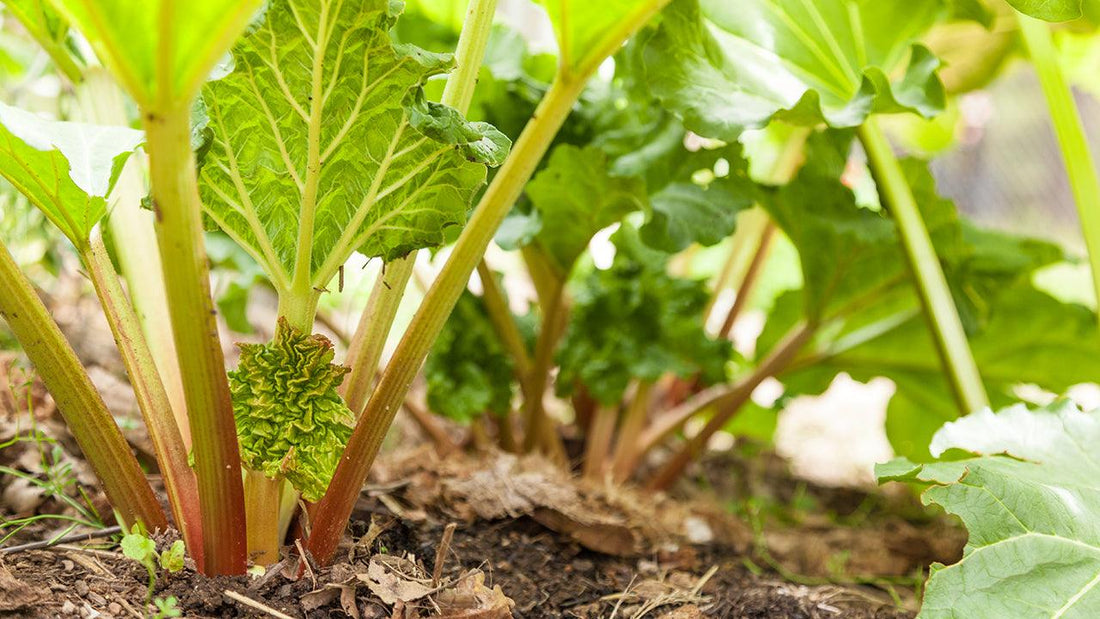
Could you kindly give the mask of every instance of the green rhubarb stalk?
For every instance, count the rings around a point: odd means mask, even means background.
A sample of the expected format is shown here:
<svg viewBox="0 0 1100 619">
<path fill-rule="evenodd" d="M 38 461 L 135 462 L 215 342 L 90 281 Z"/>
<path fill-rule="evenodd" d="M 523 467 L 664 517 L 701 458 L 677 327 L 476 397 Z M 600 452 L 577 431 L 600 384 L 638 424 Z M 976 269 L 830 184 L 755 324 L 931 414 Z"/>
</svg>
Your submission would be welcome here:
<svg viewBox="0 0 1100 619">
<path fill-rule="evenodd" d="M 172 408 L 136 315 L 115 271 L 99 231 L 93 231 L 89 244 L 81 250 L 81 257 L 100 300 L 119 351 L 154 448 L 177 529 L 182 533 L 185 542 L 197 564 L 202 565 L 202 532 L 198 491 L 194 474 L 188 463 L 187 450 L 172 412 Z"/>
<path fill-rule="evenodd" d="M 0 315 L 6 321 L 54 399 L 69 429 L 105 490 L 107 497 L 127 528 L 139 523 L 150 531 L 167 528 L 167 521 L 140 466 L 107 407 L 91 382 L 81 363 L 26 277 L 20 272 L 6 246 L 0 243 Z"/>
<path fill-rule="evenodd" d="M 748 376 L 737 382 L 732 389 L 711 401 L 708 405 L 718 406 L 716 412 L 700 432 L 688 440 L 674 456 L 666 463 L 650 481 L 647 487 L 654 490 L 665 490 L 680 477 L 686 468 L 703 453 L 711 437 L 723 428 L 731 421 L 750 398 L 752 393 L 765 379 L 774 375 L 789 365 L 817 330 L 815 325 L 803 323 L 793 329 Z"/>
<path fill-rule="evenodd" d="M 494 178 L 456 244 L 453 251 L 420 307 L 385 371 L 349 441 L 327 492 L 315 509 L 308 547 L 314 557 L 323 563 L 331 560 L 359 493 L 384 437 L 405 395 L 498 227 L 517 198 L 583 89 L 583 80 L 559 81 L 552 84 L 506 161 Z"/>
<path fill-rule="evenodd" d="M 292 489 L 282 478 L 269 478 L 263 471 L 246 470 L 244 483 L 247 529 L 247 544 L 249 551 L 249 559 L 258 565 L 271 565 L 279 560 L 280 542 L 280 525 L 283 491 Z M 295 503 L 290 503 L 292 511 Z"/>
<path fill-rule="evenodd" d="M 353 336 L 345 361 L 352 369 L 344 384 L 345 398 L 349 407 L 358 417 L 366 406 L 386 341 L 408 284 L 413 274 L 416 258 L 414 254 L 387 263 L 379 275 Z"/>
<path fill-rule="evenodd" d="M 1021 32 L 1040 82 L 1050 113 L 1052 122 L 1060 145 L 1067 174 L 1073 193 L 1086 245 L 1096 298 L 1100 300 L 1100 179 L 1072 91 L 1062 70 L 1049 26 L 1043 22 L 1021 14 L 1018 18 Z"/>
<path fill-rule="evenodd" d="M 657 0 L 643 6 L 597 42 L 576 69 L 568 69 L 564 60 L 559 66 L 559 72 L 515 144 L 507 159 L 490 184 L 407 330 L 348 442 L 327 492 L 317 506 L 308 545 L 313 557 L 324 563 L 331 561 L 363 484 L 399 405 L 403 399 L 499 226 L 520 194 L 583 90 L 585 83 L 603 61 L 621 47 L 623 43 L 656 14 L 668 2 Z"/>
<path fill-rule="evenodd" d="M 627 480 L 633 471 L 633 464 L 636 460 L 636 450 L 638 446 L 640 437 L 648 422 L 650 395 L 653 384 L 648 382 L 639 382 L 621 425 L 614 455 L 612 459 L 611 469 L 616 482 L 621 483 Z"/>
<path fill-rule="evenodd" d="M 858 130 L 859 139 L 863 145 L 876 180 L 883 203 L 887 206 L 897 225 L 903 246 L 913 272 L 916 286 L 948 379 L 962 414 L 967 414 L 989 406 L 989 401 L 939 260 L 908 183 L 889 142 L 873 118 L 869 118 Z"/>
<path fill-rule="evenodd" d="M 583 475 L 589 479 L 598 480 L 602 479 L 606 472 L 607 456 L 609 452 L 617 421 L 618 413 L 617 407 L 607 407 L 601 406 L 596 411 L 586 432 L 585 439 L 585 451 L 583 467 Z"/>
<path fill-rule="evenodd" d="M 70 82 L 78 85 L 84 78 L 84 73 L 77 60 L 66 46 L 66 42 L 68 30 L 67 24 L 56 33 L 51 33 L 45 13 L 53 10 L 49 2 L 36 1 L 38 2 L 4 2 L 5 9 L 19 21 L 26 31 L 40 45 Z M 55 34 L 61 34 L 60 38 L 55 38 Z"/>
<path fill-rule="evenodd" d="M 353 369 L 345 384 L 345 396 L 350 409 L 359 416 L 365 408 L 384 347 L 409 282 L 413 274 L 416 256 L 414 252 L 408 256 L 387 263 L 377 280 L 367 305 L 361 317 L 347 354 L 346 363 Z M 456 67 L 447 80 L 440 102 L 465 114 L 472 100 L 498 0 L 475 0 L 469 4 L 463 28 L 455 51 Z"/>
<path fill-rule="evenodd" d="M 135 154 L 128 161 L 110 194 L 107 224 L 111 237 L 118 240 L 114 245 L 114 255 L 128 290 L 130 299 L 151 352 L 185 445 L 190 447 L 190 431 L 175 345 L 173 338 L 161 265 L 154 228 L 153 214 L 141 207 L 141 200 L 148 194 L 139 156 Z M 108 125 L 129 126 L 125 97 L 108 72 L 101 68 L 92 67 L 85 71 L 85 80 L 80 91 L 83 109 L 91 122 Z"/>
<path fill-rule="evenodd" d="M 144 115 L 158 244 L 176 347 L 184 386 L 202 514 L 204 569 L 210 575 L 243 573 L 246 566 L 245 518 L 238 442 L 224 361 L 211 297 L 207 258 L 204 248 L 200 198 L 198 193 L 195 164 L 190 143 L 189 106 Z"/>
<path fill-rule="evenodd" d="M 564 278 L 555 278 L 546 296 L 539 296 L 539 303 L 544 311 L 533 360 L 528 378 L 528 396 L 524 403 L 524 416 L 525 426 L 524 449 L 529 452 L 538 446 L 550 456 L 558 460 L 564 460 L 564 451 L 558 439 L 552 420 L 546 415 L 543 395 L 548 385 L 553 365 L 554 353 L 565 326 L 567 315 Z"/>
</svg>

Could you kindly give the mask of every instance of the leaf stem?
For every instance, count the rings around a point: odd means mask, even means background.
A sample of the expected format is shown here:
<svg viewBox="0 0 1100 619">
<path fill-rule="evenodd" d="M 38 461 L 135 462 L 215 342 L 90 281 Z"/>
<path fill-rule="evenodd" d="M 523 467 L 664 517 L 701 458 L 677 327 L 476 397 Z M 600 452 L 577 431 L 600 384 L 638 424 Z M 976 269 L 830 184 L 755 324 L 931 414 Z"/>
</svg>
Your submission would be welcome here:
<svg viewBox="0 0 1100 619">
<path fill-rule="evenodd" d="M 246 470 L 244 482 L 245 509 L 247 526 L 247 543 L 249 554 L 249 559 L 258 565 L 268 566 L 278 561 L 280 546 L 279 532 L 280 508 L 284 480 L 280 478 L 270 478 L 260 471 Z"/>
<path fill-rule="evenodd" d="M 413 274 L 416 257 L 415 253 L 386 264 L 376 283 L 353 336 L 345 362 L 353 369 L 344 384 L 345 397 L 350 409 L 358 416 L 362 414 L 385 345 L 409 281 Z M 447 80 L 441 102 L 463 113 L 467 111 L 473 96 L 496 9 L 497 0 L 473 0 L 468 5 L 466 17 L 455 52 L 456 67 Z"/>
<path fill-rule="evenodd" d="M 629 406 L 626 411 L 621 425 L 611 466 L 614 479 L 618 484 L 627 480 L 633 471 L 633 463 L 637 461 L 635 454 L 638 447 L 640 437 L 648 422 L 650 398 L 652 383 L 646 382 L 639 382 Z"/>
<path fill-rule="evenodd" d="M 327 493 L 317 505 L 308 548 L 318 561 L 330 561 L 350 516 L 355 500 L 400 404 L 497 229 L 532 174 L 583 89 L 583 81 L 558 81 L 553 83 L 513 148 L 512 152 L 489 186 L 456 244 L 452 253 L 425 298 L 384 373 L 348 443 Z"/>
<path fill-rule="evenodd" d="M 654 490 L 665 490 L 681 475 L 688 465 L 702 454 L 710 438 L 729 423 L 751 396 L 756 387 L 767 378 L 773 376 L 789 364 L 814 334 L 816 327 L 808 323 L 802 323 L 793 329 L 748 376 L 737 382 L 731 390 L 711 403 L 719 408 L 701 431 L 686 442 L 683 446 L 650 481 L 647 487 Z"/>
<path fill-rule="evenodd" d="M 858 129 L 859 138 L 865 149 L 883 201 L 897 224 L 903 246 L 913 272 L 918 291 L 948 379 L 951 384 L 962 415 L 990 406 L 989 400 L 939 260 L 909 185 L 889 142 L 878 126 L 874 118 L 869 118 Z"/>
<path fill-rule="evenodd" d="M 767 260 L 777 228 L 773 221 L 765 215 L 765 224 L 758 241 L 758 246 L 753 254 L 747 270 L 741 280 L 734 303 L 728 313 L 719 331 L 721 338 L 729 338 L 736 321 L 747 305 L 757 281 Z"/>
<path fill-rule="evenodd" d="M 414 271 L 416 256 L 415 252 L 408 256 L 386 263 L 376 282 L 354 334 L 346 356 L 346 364 L 351 367 L 351 371 L 342 386 L 346 402 L 357 418 L 362 414 L 373 385 L 381 356 L 405 291 Z"/>
<path fill-rule="evenodd" d="M 585 453 L 583 467 L 583 475 L 589 479 L 600 480 L 604 475 L 606 471 L 607 458 L 618 418 L 618 412 L 617 407 L 610 407 L 600 406 L 595 413 L 585 435 Z"/>
<path fill-rule="evenodd" d="M 69 429 L 104 488 L 108 498 L 127 530 L 139 522 L 149 531 L 167 528 L 167 521 L 133 453 L 81 363 L 26 277 L 20 272 L 6 246 L 0 243 L 0 316 L 6 321 L 54 399 Z"/>
<path fill-rule="evenodd" d="M 171 405 L 136 315 L 114 269 L 99 231 L 93 231 L 89 244 L 81 252 L 81 256 L 101 303 L 125 367 L 155 452 L 175 521 L 197 565 L 202 566 L 202 532 L 198 490 L 194 474 L 188 463 L 187 450 L 174 417 Z"/>
<path fill-rule="evenodd" d="M 135 153 L 128 161 L 109 197 L 109 213 L 107 225 L 111 238 L 118 240 L 113 249 L 133 307 L 158 370 L 185 446 L 190 448 L 190 431 L 177 354 L 172 333 L 161 263 L 157 249 L 153 213 L 141 208 L 141 199 L 148 194 L 141 164 L 141 153 Z M 101 124 L 130 126 L 130 118 L 126 111 L 126 99 L 106 69 L 91 67 L 85 71 L 85 81 L 80 90 L 83 109 L 91 121 Z M 193 556 L 196 551 L 189 545 Z"/>
<path fill-rule="evenodd" d="M 201 208 L 193 156 L 190 145 L 190 109 L 185 107 L 144 115 L 156 220 L 156 230 L 170 313 L 188 410 L 202 513 L 205 573 L 211 575 L 244 573 L 246 557 L 245 519 L 238 443 L 223 355 L 218 335 L 202 233 Z"/>
<path fill-rule="evenodd" d="M 534 357 L 527 380 L 528 385 L 527 390 L 529 396 L 524 402 L 524 420 L 525 424 L 524 449 L 530 451 L 540 446 L 552 457 L 560 459 L 564 456 L 564 449 L 557 448 L 560 444 L 556 439 L 556 431 L 544 410 L 544 394 L 549 383 L 550 373 L 553 369 L 554 353 L 566 323 L 568 313 L 565 292 L 565 280 L 556 277 L 546 296 L 539 299 L 543 312 L 543 316 L 535 348 Z"/>
<path fill-rule="evenodd" d="M 1100 300 L 1100 179 L 1072 91 L 1062 70 L 1049 26 L 1045 22 L 1020 14 L 1018 19 L 1022 36 L 1027 47 L 1050 111 L 1051 120 L 1061 148 L 1063 159 L 1076 204 L 1090 263 L 1095 297 Z"/>
</svg>

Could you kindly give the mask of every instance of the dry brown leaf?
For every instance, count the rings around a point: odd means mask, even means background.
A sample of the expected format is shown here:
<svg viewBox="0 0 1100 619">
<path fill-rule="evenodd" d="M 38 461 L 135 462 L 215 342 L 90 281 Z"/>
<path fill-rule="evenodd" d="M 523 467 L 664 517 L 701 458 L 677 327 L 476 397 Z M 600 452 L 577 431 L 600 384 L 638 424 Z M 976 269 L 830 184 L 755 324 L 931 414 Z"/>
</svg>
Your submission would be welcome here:
<svg viewBox="0 0 1100 619">
<path fill-rule="evenodd" d="M 422 572 L 412 561 L 391 555 L 376 555 L 371 558 L 366 574 L 358 574 L 357 578 L 366 584 L 373 594 L 389 605 L 395 605 L 399 602 L 406 603 L 424 598 L 431 592 L 430 581 L 423 578 Z"/>
<path fill-rule="evenodd" d="M 7 568 L 0 566 L 0 613 L 12 613 L 29 608 L 40 601 L 43 596 L 43 592 L 35 589 L 21 581 L 13 577 Z"/>
<path fill-rule="evenodd" d="M 440 610 L 440 618 L 445 619 L 509 619 L 513 616 L 511 610 L 515 605 L 514 601 L 507 597 L 498 584 L 491 589 L 485 585 L 485 575 L 479 570 L 474 570 L 451 588 L 443 590 L 434 598 Z"/>
</svg>

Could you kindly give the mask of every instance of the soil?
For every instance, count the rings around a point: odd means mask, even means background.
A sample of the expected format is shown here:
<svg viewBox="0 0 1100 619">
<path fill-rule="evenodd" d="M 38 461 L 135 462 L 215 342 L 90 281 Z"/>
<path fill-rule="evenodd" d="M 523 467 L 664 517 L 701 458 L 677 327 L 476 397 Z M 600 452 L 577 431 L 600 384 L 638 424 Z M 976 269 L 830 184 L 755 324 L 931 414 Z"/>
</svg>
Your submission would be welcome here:
<svg viewBox="0 0 1100 619">
<path fill-rule="evenodd" d="M 739 519 L 684 498 L 648 497 L 622 490 L 588 486 L 546 471 L 544 463 L 498 455 L 435 460 L 422 450 L 386 457 L 377 482 L 366 490 L 357 507 L 349 538 L 334 567 L 309 569 L 303 579 L 292 578 L 298 552 L 288 547 L 286 561 L 263 577 L 205 578 L 190 570 L 157 577 L 155 596 L 175 596 L 186 617 L 277 617 L 225 594 L 230 590 L 289 617 L 502 617 L 508 614 L 437 614 L 433 596 L 423 596 L 396 609 L 377 595 L 368 575 L 380 556 L 407 558 L 425 579 L 432 571 L 447 523 L 457 523 L 442 571 L 442 584 L 484 576 L 483 597 L 492 600 L 494 586 L 511 601 L 511 616 L 524 618 L 551 617 L 854 617 L 912 617 L 915 606 L 912 588 L 919 580 L 924 556 L 913 556 L 912 548 L 935 549 L 937 541 L 954 532 L 953 553 L 964 538 L 938 518 L 917 525 L 881 511 L 881 503 L 854 528 L 805 514 L 803 522 L 771 523 L 754 535 Z M 147 577 L 145 570 L 107 544 L 96 548 L 72 545 L 0 555 L 0 615 L 23 617 L 142 617 Z M 526 481 L 526 507 L 483 473 L 488 470 Z M 501 507 L 485 504 L 487 493 L 530 513 L 487 519 L 476 514 Z M 857 493 L 814 488 L 810 492 L 846 505 L 880 501 Z M 843 574 L 821 557 L 835 556 L 847 552 L 847 568 L 878 571 Z M 691 543 L 671 527 L 676 522 L 693 522 L 698 543 Z M 557 506 L 559 517 L 547 517 L 564 487 L 573 503 Z M 594 506 L 615 516 L 592 522 L 586 510 Z M 636 545 L 623 544 L 617 527 L 634 533 Z"/>
<path fill-rule="evenodd" d="M 892 618 L 913 616 L 925 570 L 932 561 L 953 562 L 965 542 L 965 532 L 952 522 L 924 511 L 908 491 L 894 493 L 818 487 L 791 477 L 786 463 L 768 451 L 747 450 L 710 456 L 667 496 L 575 479 L 542 459 L 496 453 L 435 455 L 406 437 L 379 460 L 357 506 L 350 531 L 333 567 L 311 566 L 297 579 L 298 548 L 284 548 L 284 560 L 262 575 L 207 579 L 190 569 L 156 576 L 155 599 L 173 597 L 184 617 L 448 617 L 455 619 L 570 617 Z M 147 571 L 118 551 L 115 539 L 75 542 L 42 549 L 0 552 L 0 617 L 154 617 L 155 607 L 146 603 Z M 15 412 L 33 409 L 35 426 L 50 442 L 19 442 L 0 450 L 0 464 L 40 478 L 59 465 L 72 469 L 64 493 L 77 500 L 86 491 L 92 507 L 109 514 L 46 393 L 31 383 L 28 400 L 0 394 L 0 444 L 28 430 L 28 415 Z M 38 514 L 74 515 L 64 502 L 21 484 L 10 474 L 0 479 L 0 522 Z M 59 529 L 58 521 L 46 519 L 22 529 L 2 547 L 52 538 Z M 445 550 L 438 581 L 431 578 L 442 546 Z M 443 543 L 448 525 L 454 525 L 452 541 Z M 172 539 L 163 535 L 156 540 L 162 547 Z"/>
</svg>

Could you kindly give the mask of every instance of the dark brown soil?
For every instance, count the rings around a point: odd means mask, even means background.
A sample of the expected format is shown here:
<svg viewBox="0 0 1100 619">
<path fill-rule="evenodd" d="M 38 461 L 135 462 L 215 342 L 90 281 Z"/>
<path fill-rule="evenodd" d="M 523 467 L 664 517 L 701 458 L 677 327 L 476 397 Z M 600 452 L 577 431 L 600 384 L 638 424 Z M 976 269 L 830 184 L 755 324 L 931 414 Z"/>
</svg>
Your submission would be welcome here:
<svg viewBox="0 0 1100 619">
<path fill-rule="evenodd" d="M 472 456 L 457 453 L 440 460 L 425 449 L 404 449 L 388 454 L 377 463 L 335 565 L 295 578 L 299 554 L 287 547 L 284 569 L 271 569 L 264 577 L 206 578 L 191 570 L 158 576 L 154 596 L 160 599 L 175 597 L 185 617 L 448 617 L 452 619 L 497 619 L 509 605 L 512 617 L 633 617 L 888 618 L 913 616 L 924 571 L 931 561 L 952 562 L 966 539 L 959 527 L 919 509 L 910 495 L 892 499 L 883 494 L 815 487 L 791 478 L 783 462 L 768 453 L 718 456 L 700 465 L 670 497 L 576 480 L 540 459 L 491 454 Z M 108 540 L 0 554 L 0 617 L 153 617 L 154 607 L 145 605 L 147 572 Z M 94 508 L 109 513 L 47 396 L 36 387 L 29 402 L 36 426 L 52 443 L 16 442 L 0 452 L 0 464 L 40 478 L 46 475 L 41 452 L 48 449 L 51 462 L 73 467 L 66 493 L 76 500 L 85 489 Z M 0 521 L 37 514 L 72 514 L 61 500 L 26 489 L 9 476 L 0 479 Z M 29 429 L 24 406 L 0 395 L 0 444 Z M 3 546 L 48 539 L 58 530 L 58 521 L 44 520 L 24 529 Z M 437 588 L 430 580 L 446 525 L 457 524 Z M 402 575 L 383 587 L 370 570 L 388 561 L 402 561 Z M 411 589 L 420 593 L 386 603 L 380 595 L 405 595 Z"/>
<path fill-rule="evenodd" d="M 380 483 L 368 489 L 358 504 L 349 540 L 334 567 L 310 570 L 302 579 L 291 578 L 293 569 L 271 570 L 266 577 L 206 578 L 190 571 L 158 577 L 155 596 L 175 596 L 186 617 L 274 617 L 226 594 L 230 590 L 290 617 L 494 617 L 502 615 L 437 614 L 431 595 L 405 605 L 403 610 L 384 603 L 365 582 L 372 555 L 408 557 L 430 575 L 447 522 L 458 523 L 443 569 L 442 583 L 454 582 L 480 569 L 488 592 L 495 584 L 514 602 L 514 617 L 758 617 L 762 618 L 911 617 L 915 608 L 913 588 L 919 580 L 922 557 L 911 557 L 914 546 L 930 553 L 950 528 L 935 519 L 919 525 L 879 514 L 864 518 L 855 529 L 824 517 L 831 499 L 850 507 L 880 500 L 854 494 L 842 502 L 832 490 L 816 489 L 824 511 L 799 516 L 804 522 L 773 523 L 748 538 L 740 520 L 705 510 L 693 511 L 690 502 L 647 496 L 655 510 L 636 512 L 639 494 L 577 485 L 578 503 L 560 510 L 570 518 L 547 518 L 546 506 L 514 517 L 487 519 L 469 514 L 484 507 L 485 497 L 464 495 L 471 487 L 497 494 L 505 493 L 482 475 L 494 467 L 513 477 L 540 471 L 542 465 L 496 456 L 473 458 L 451 456 L 443 463 L 417 452 L 406 457 L 390 458 L 379 467 Z M 73 546 L 0 555 L 0 615 L 23 617 L 85 616 L 136 617 L 143 613 L 147 573 L 108 544 L 100 550 Z M 617 535 L 609 521 L 590 522 L 582 508 L 597 501 L 643 540 L 636 548 L 611 547 L 612 555 L 586 548 L 603 542 L 583 535 L 586 530 Z M 709 543 L 690 544 L 670 530 L 670 522 L 695 517 L 717 531 Z M 770 515 L 756 514 L 756 522 L 782 520 L 783 500 L 776 496 Z M 845 550 L 847 573 L 834 564 L 817 565 L 841 547 Z M 557 483 L 552 473 L 543 482 L 522 478 L 536 486 Z M 294 564 L 298 553 L 288 547 L 287 566 Z M 631 521 L 641 516 L 653 519 L 648 524 Z M 661 540 L 654 531 L 668 533 Z"/>
</svg>

